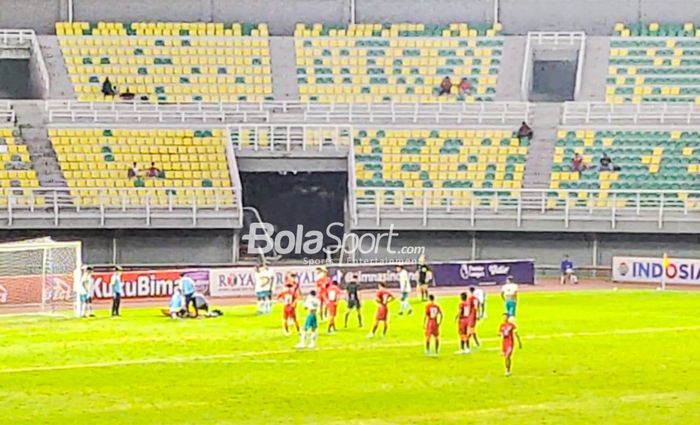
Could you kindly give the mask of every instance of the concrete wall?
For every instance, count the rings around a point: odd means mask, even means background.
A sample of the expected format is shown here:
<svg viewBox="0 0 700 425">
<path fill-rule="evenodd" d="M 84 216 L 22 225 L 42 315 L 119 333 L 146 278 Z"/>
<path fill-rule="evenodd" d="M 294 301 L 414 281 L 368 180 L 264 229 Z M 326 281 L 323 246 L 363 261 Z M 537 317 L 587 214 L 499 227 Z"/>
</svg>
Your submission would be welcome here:
<svg viewBox="0 0 700 425">
<path fill-rule="evenodd" d="M 75 20 L 96 21 L 217 21 L 268 22 L 273 35 L 290 34 L 296 22 L 337 24 L 351 22 L 350 0 L 123 0 L 117 3 L 106 0 L 73 0 Z M 700 2 L 683 0 L 500 0 L 500 19 L 507 34 L 521 34 L 534 30 L 584 30 L 590 34 L 609 35 L 616 22 L 634 22 L 640 20 L 667 22 L 700 22 Z M 471 22 L 492 22 L 494 0 L 356 0 L 356 22 L 412 22 L 443 23 L 464 21 Z M 54 21 L 67 19 L 67 0 L 0 0 L 0 28 L 33 28 L 42 33 L 53 32 Z"/>
<path fill-rule="evenodd" d="M 671 257 L 700 258 L 700 236 L 673 236 L 650 234 L 637 235 L 623 234 L 526 233 L 486 232 L 482 233 L 462 232 L 400 232 L 392 237 L 392 248 L 397 253 L 391 254 L 386 251 L 386 235 L 382 240 L 377 251 L 360 255 L 362 259 L 392 259 L 415 260 L 421 253 L 413 248 L 424 248 L 426 256 L 433 261 L 476 259 L 514 259 L 533 258 L 538 265 L 558 265 L 563 254 L 568 254 L 578 267 L 610 266 L 613 255 L 658 256 L 667 251 Z M 231 263 L 233 246 L 233 233 L 229 230 L 192 231 L 188 230 L 167 230 L 153 231 L 131 230 L 108 231 L 90 230 L 86 231 L 48 231 L 0 232 L 0 243 L 10 241 L 50 236 L 56 240 L 80 240 L 83 244 L 83 262 L 89 264 L 110 265 L 115 263 L 127 265 L 157 266 L 178 265 L 222 265 Z M 369 249 L 371 237 L 365 235 L 363 249 Z M 597 258 L 594 262 L 594 247 L 597 243 Z M 399 253 L 404 247 L 408 247 L 410 252 Z"/>
<path fill-rule="evenodd" d="M 660 256 L 664 251 L 673 257 L 700 258 L 700 236 L 684 235 L 670 237 L 662 234 L 602 234 L 566 233 L 536 233 L 520 232 L 516 233 L 494 232 L 473 233 L 469 232 L 402 232 L 392 238 L 392 249 L 398 252 L 390 255 L 385 248 L 387 243 L 382 243 L 378 251 L 361 255 L 365 259 L 416 259 L 418 255 L 399 253 L 403 247 L 425 247 L 425 253 L 428 258 L 435 261 L 474 259 L 512 259 L 533 258 L 538 265 L 557 265 L 564 254 L 568 254 L 578 267 L 603 266 L 610 266 L 614 255 Z M 368 236 L 365 240 L 364 248 L 369 249 L 369 240 Z M 598 252 L 594 257 L 596 243 Z"/>
<path fill-rule="evenodd" d="M 457 22 L 492 22 L 494 18 L 494 5 L 493 0 L 434 0 L 430 1 L 422 0 L 356 0 L 356 16 L 357 22 L 406 22 L 439 23 L 443 24 Z"/>
</svg>

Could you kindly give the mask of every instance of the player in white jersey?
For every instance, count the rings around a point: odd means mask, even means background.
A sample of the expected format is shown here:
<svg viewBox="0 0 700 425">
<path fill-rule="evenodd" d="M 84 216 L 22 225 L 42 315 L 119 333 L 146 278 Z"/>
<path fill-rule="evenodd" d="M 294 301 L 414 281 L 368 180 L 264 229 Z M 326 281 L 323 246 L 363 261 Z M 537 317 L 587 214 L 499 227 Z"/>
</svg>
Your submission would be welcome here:
<svg viewBox="0 0 700 425">
<path fill-rule="evenodd" d="M 312 290 L 304 302 L 304 306 L 307 311 L 307 316 L 305 320 L 304 328 L 301 334 L 301 338 L 297 348 L 306 348 L 306 338 L 307 334 L 310 334 L 310 340 L 308 348 L 315 348 L 316 344 L 318 324 L 318 312 L 321 307 L 321 301 L 317 296 L 316 291 Z"/>
<path fill-rule="evenodd" d="M 397 265 L 396 268 L 398 275 L 401 294 L 400 309 L 399 315 L 403 315 L 406 310 L 409 315 L 412 314 L 412 310 L 409 299 L 412 288 L 408 271 L 401 265 Z"/>
<path fill-rule="evenodd" d="M 476 299 L 478 303 L 478 320 L 482 320 L 487 318 L 486 311 L 486 296 L 484 291 L 481 287 L 476 287 L 473 294 Z"/>
<path fill-rule="evenodd" d="M 517 284 L 513 282 L 513 278 L 511 276 L 507 276 L 506 282 L 501 289 L 501 296 L 505 304 L 505 310 L 509 317 L 515 317 L 516 313 L 516 309 L 518 298 L 518 291 L 519 289 Z"/>
<path fill-rule="evenodd" d="M 91 268 L 87 266 L 83 266 L 81 271 L 81 275 L 80 280 L 75 286 L 75 290 L 77 297 L 77 313 L 78 317 L 87 317 L 88 302 L 88 298 L 91 294 L 91 290 L 92 286 L 91 282 L 92 280 L 91 272 Z"/>
<path fill-rule="evenodd" d="M 271 302 L 274 277 L 274 272 L 264 264 L 260 264 L 256 268 L 254 279 L 255 279 L 255 290 L 258 303 L 258 313 L 266 314 L 271 312 Z"/>
</svg>

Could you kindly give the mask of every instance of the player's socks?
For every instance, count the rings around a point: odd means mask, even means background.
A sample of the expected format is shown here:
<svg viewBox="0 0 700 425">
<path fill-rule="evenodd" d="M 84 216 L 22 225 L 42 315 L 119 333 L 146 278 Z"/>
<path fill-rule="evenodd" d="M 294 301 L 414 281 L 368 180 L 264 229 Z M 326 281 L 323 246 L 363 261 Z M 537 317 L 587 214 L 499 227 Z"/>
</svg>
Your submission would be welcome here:
<svg viewBox="0 0 700 425">
<path fill-rule="evenodd" d="M 435 345 L 435 354 L 438 355 L 439 353 L 439 341 L 436 340 Z"/>
<path fill-rule="evenodd" d="M 310 340 L 309 348 L 315 348 L 316 345 L 317 333 L 315 330 L 314 332 L 312 332 Z"/>
</svg>

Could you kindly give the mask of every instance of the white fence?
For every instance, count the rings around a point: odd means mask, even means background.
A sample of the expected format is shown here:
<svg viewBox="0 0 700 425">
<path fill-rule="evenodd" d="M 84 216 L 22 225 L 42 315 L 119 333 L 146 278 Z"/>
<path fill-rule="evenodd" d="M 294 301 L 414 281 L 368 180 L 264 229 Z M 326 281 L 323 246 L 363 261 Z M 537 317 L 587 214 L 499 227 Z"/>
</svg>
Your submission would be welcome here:
<svg viewBox="0 0 700 425">
<path fill-rule="evenodd" d="M 45 108 L 49 115 L 49 122 L 58 123 L 122 122 L 127 123 L 154 122 L 171 122 L 175 123 L 194 122 L 260 123 L 264 122 L 285 123 L 368 123 L 491 125 L 518 124 L 523 121 L 529 121 L 533 112 L 532 104 L 521 102 L 444 103 L 429 104 L 425 103 L 397 103 L 393 102 L 375 103 L 305 103 L 293 101 L 275 102 L 206 103 L 161 104 L 135 101 L 101 102 L 47 101 Z"/>
<path fill-rule="evenodd" d="M 0 196 L 0 220 L 6 220 L 5 224 L 11 227 L 16 218 L 50 219 L 57 227 L 62 218 L 78 218 L 91 217 L 103 225 L 107 219 L 137 218 L 149 226 L 153 219 L 164 218 L 183 218 L 195 224 L 203 217 L 210 218 L 230 219 L 240 225 L 242 221 L 241 206 L 231 188 L 207 188 L 197 187 L 195 188 L 57 188 L 16 188 L 6 189 Z"/>
<path fill-rule="evenodd" d="M 582 71 L 584 62 L 586 38 L 585 32 L 577 32 L 528 32 L 527 36 L 525 54 L 521 78 L 521 99 L 528 99 L 530 90 L 532 86 L 532 70 L 534 58 L 534 47 L 563 48 L 578 49 L 578 59 L 575 82 L 574 99 L 578 96 L 582 80 Z"/>
<path fill-rule="evenodd" d="M 649 124 L 692 125 L 700 124 L 700 106 L 692 103 L 656 103 L 634 104 L 612 104 L 600 102 L 565 102 L 561 120 L 562 124 L 609 124 L 626 125 Z"/>
<path fill-rule="evenodd" d="M 648 222 L 650 230 L 663 229 L 664 223 L 677 222 L 700 224 L 700 191 L 634 191 L 626 190 L 610 191 L 531 189 L 417 189 L 358 187 L 364 194 L 357 194 L 353 220 L 357 223 L 358 219 L 372 219 L 377 225 L 403 219 L 415 219 L 427 227 L 434 219 L 453 220 L 467 222 L 473 227 L 480 219 L 511 219 L 517 228 L 524 227 L 523 222 L 542 221 L 560 221 L 563 229 L 568 229 L 573 221 L 583 220 L 609 223 L 610 229 L 615 229 L 619 222 Z"/>
<path fill-rule="evenodd" d="M 318 152 L 325 151 L 334 151 L 350 149 L 352 145 L 353 135 L 352 127 L 348 125 L 305 124 L 293 125 L 274 124 L 268 125 L 256 125 L 242 124 L 240 125 L 229 125 L 227 129 L 229 140 L 236 149 L 248 149 L 256 151 L 314 151 Z"/>
<path fill-rule="evenodd" d="M 6 100 L 0 100 L 0 126 L 14 125 L 16 117 L 16 114 L 10 103 L 10 101 Z"/>
</svg>

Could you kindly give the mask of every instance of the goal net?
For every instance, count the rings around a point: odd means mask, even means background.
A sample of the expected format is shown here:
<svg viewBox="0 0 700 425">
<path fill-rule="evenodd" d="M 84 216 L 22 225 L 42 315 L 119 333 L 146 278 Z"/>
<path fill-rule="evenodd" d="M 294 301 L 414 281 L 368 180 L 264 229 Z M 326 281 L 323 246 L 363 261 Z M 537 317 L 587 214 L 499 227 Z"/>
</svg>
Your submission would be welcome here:
<svg viewBox="0 0 700 425">
<path fill-rule="evenodd" d="M 0 313 L 27 313 L 54 312 L 71 308 L 75 305 L 74 285 L 80 281 L 81 256 L 81 242 L 56 242 L 48 238 L 0 244 Z"/>
</svg>

